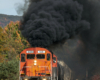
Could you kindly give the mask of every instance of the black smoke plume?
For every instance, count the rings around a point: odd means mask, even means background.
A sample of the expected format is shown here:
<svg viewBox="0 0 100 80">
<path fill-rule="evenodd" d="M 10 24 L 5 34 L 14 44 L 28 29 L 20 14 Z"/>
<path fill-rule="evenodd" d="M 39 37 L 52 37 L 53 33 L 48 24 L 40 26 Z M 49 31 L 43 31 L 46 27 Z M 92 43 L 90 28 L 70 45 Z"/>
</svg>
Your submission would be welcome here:
<svg viewBox="0 0 100 80">
<path fill-rule="evenodd" d="M 77 0 L 79 3 L 83 5 L 83 9 L 84 9 L 82 16 L 82 20 L 83 19 L 87 20 L 90 24 L 91 28 L 90 30 L 83 31 L 80 36 L 80 40 L 84 43 L 85 48 L 84 49 L 84 54 L 83 52 L 80 56 L 81 60 L 80 62 L 85 64 L 85 65 L 87 68 L 89 72 L 89 77 L 93 76 L 94 75 L 98 75 L 96 74 L 100 75 L 100 0 Z M 84 56 L 84 57 L 82 56 L 83 54 Z"/>
<path fill-rule="evenodd" d="M 20 29 L 23 36 L 28 40 L 31 45 L 31 46 L 36 47 L 47 47 L 56 43 L 59 43 L 74 36 L 79 33 L 87 29 L 89 29 L 89 23 L 86 21 L 81 19 L 81 15 L 83 10 L 82 5 L 80 5 L 77 1 L 67 0 L 30 0 L 30 4 L 29 7 L 25 13 L 24 13 L 22 21 L 21 19 L 21 24 Z"/>
<path fill-rule="evenodd" d="M 69 40 L 71 41 L 67 42 L 69 41 L 65 42 L 69 45 L 65 45 L 65 43 L 63 49 L 61 52 L 58 51 L 59 49 L 55 52 L 57 53 L 59 58 L 61 59 L 62 57 L 62 60 L 66 61 L 67 65 L 75 72 L 75 77 L 79 79 L 79 80 L 86 79 L 86 77 L 90 80 L 91 80 L 91 77 L 95 75 L 100 75 L 100 0 L 74 0 L 80 3 L 82 6 L 83 4 L 83 9 L 82 18 L 83 20 L 87 20 L 90 24 L 90 27 L 92 27 L 88 30 L 83 31 L 80 35 L 75 38 L 77 39 L 73 39 L 73 41 Z M 60 54 L 61 53 L 63 54 Z"/>
</svg>

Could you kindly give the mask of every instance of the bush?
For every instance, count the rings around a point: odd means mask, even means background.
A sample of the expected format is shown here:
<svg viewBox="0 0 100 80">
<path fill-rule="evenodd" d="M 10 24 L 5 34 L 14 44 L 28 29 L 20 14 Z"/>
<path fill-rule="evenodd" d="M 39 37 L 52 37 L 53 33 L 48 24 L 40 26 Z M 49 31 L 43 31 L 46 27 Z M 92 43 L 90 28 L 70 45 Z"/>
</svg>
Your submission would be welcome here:
<svg viewBox="0 0 100 80">
<path fill-rule="evenodd" d="M 0 80 L 7 80 L 5 79 L 10 80 L 18 80 L 19 76 L 18 78 L 19 74 L 19 65 L 18 67 L 19 63 L 19 60 L 16 59 L 15 61 L 15 59 L 7 62 L 4 62 L 0 63 Z"/>
</svg>

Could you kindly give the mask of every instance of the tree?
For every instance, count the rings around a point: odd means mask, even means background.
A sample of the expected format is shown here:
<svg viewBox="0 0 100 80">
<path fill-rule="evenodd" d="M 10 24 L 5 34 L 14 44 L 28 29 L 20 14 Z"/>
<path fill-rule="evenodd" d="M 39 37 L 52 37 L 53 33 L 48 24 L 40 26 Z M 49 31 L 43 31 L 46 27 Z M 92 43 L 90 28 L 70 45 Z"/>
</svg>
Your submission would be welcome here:
<svg viewBox="0 0 100 80">
<path fill-rule="evenodd" d="M 0 27 L 0 52 L 7 50 L 7 47 L 5 46 L 6 42 L 6 36 L 7 36 L 3 31 L 2 27 Z"/>
<path fill-rule="evenodd" d="M 2 27 L 0 27 L 0 62 L 3 62 L 5 59 L 6 55 L 4 54 L 2 54 L 8 50 L 8 49 L 6 45 L 5 46 L 6 42 L 6 38 L 7 36 L 4 32 Z"/>
<path fill-rule="evenodd" d="M 18 73 L 19 69 L 18 71 L 19 64 L 18 66 L 19 62 L 19 57 L 18 57 L 21 51 L 25 49 L 26 48 L 30 47 L 30 46 L 27 40 L 22 36 L 20 31 L 18 30 L 19 22 L 10 22 L 4 29 L 0 27 L 0 80 L 2 79 L 5 80 L 5 79 L 12 80 L 18 80 L 18 76 L 19 72 Z"/>
<path fill-rule="evenodd" d="M 10 59 L 17 56 L 19 54 L 20 54 L 21 51 L 30 46 L 27 40 L 22 36 L 20 31 L 18 30 L 19 22 L 18 21 L 16 22 L 10 22 L 4 29 L 4 33 L 7 34 L 6 43 L 7 41 L 6 46 L 7 46 L 9 50 L 7 52 L 8 58 Z"/>
<path fill-rule="evenodd" d="M 14 59 L 12 60 L 11 60 L 7 62 L 0 63 L 0 80 L 18 80 L 18 79 L 19 73 L 18 75 L 19 71 L 19 65 L 18 67 L 19 61 L 15 59 Z"/>
</svg>

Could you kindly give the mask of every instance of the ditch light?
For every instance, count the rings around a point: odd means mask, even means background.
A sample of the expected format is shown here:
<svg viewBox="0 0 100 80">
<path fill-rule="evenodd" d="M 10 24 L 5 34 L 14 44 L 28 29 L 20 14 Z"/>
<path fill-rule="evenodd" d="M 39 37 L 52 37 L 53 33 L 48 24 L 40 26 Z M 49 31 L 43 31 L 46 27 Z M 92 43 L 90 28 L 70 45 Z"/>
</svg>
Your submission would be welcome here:
<svg viewBox="0 0 100 80">
<path fill-rule="evenodd" d="M 26 77 L 24 80 L 28 80 Z"/>
<path fill-rule="evenodd" d="M 48 80 L 45 78 L 41 79 L 44 80 Z"/>
<path fill-rule="evenodd" d="M 36 63 L 33 64 L 36 65 Z"/>
</svg>

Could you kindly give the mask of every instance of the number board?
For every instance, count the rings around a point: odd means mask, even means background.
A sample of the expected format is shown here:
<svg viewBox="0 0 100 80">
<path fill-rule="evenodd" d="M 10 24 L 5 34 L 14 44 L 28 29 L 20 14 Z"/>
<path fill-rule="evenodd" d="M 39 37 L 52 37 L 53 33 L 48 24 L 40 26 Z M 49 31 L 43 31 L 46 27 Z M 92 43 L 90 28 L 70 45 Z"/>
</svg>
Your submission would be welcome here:
<svg viewBox="0 0 100 80">
<path fill-rule="evenodd" d="M 26 51 L 26 53 L 34 53 L 34 51 Z"/>
<path fill-rule="evenodd" d="M 45 51 L 38 51 L 38 53 L 45 53 Z"/>
</svg>

